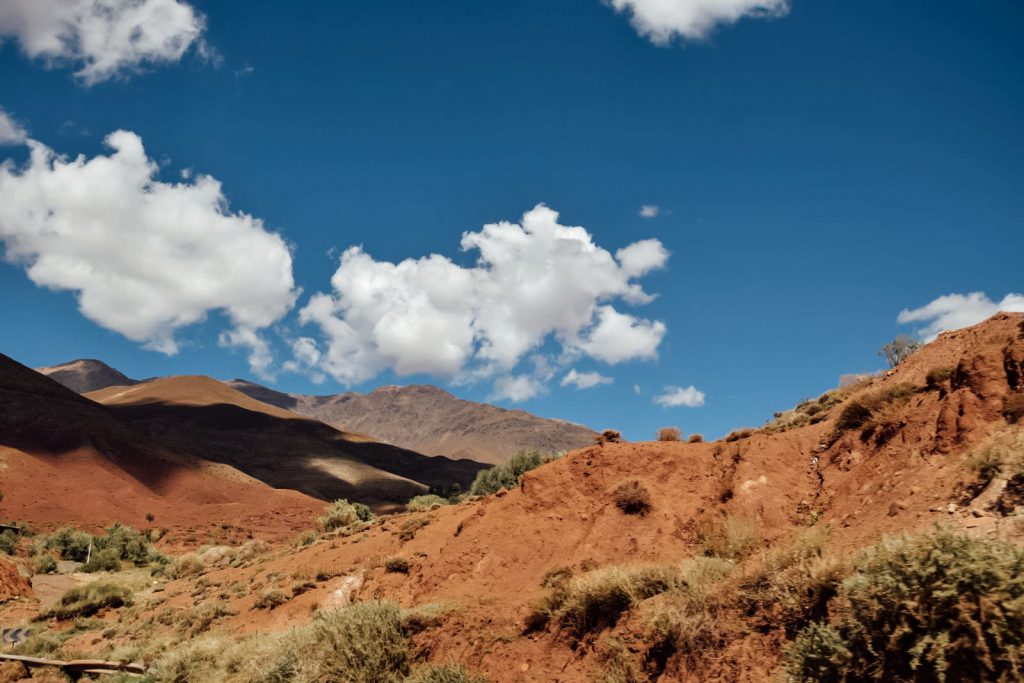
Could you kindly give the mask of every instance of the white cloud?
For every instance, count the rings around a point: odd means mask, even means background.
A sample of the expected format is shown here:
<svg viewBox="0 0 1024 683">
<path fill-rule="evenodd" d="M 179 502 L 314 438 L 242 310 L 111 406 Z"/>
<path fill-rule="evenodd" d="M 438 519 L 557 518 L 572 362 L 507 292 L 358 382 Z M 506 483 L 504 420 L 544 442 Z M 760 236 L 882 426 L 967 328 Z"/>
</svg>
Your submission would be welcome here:
<svg viewBox="0 0 1024 683">
<path fill-rule="evenodd" d="M 660 207 L 656 205 L 642 205 L 639 211 L 639 215 L 644 218 L 654 218 L 658 216 L 660 212 Z"/>
<path fill-rule="evenodd" d="M 27 131 L 19 124 L 2 108 L 0 108 L 0 146 L 9 145 L 20 145 L 25 143 L 27 139 Z"/>
<path fill-rule="evenodd" d="M 941 296 L 924 306 L 912 310 L 904 309 L 899 314 L 897 320 L 900 324 L 923 322 L 929 323 L 916 332 L 927 341 L 931 341 L 942 331 L 961 328 L 979 323 L 1000 311 L 1013 312 L 1024 312 L 1024 294 L 1009 293 L 1000 302 L 992 302 L 984 292 L 974 292 L 967 294 L 952 294 Z"/>
<path fill-rule="evenodd" d="M 144 65 L 177 62 L 193 45 L 205 54 L 208 50 L 202 39 L 206 20 L 193 6 L 180 0 L 1 0 L 0 5 L 0 37 L 14 37 L 27 57 L 41 60 L 49 67 L 71 64 L 76 68 L 75 77 L 86 86 L 140 70 Z"/>
<path fill-rule="evenodd" d="M 190 181 L 172 184 L 157 180 L 158 165 L 147 157 L 140 138 L 134 133 L 119 130 L 105 139 L 112 152 L 109 156 L 63 158 L 38 141 L 29 140 L 30 158 L 22 168 L 9 161 L 0 164 L 0 237 L 8 262 L 23 264 L 30 279 L 39 286 L 76 292 L 81 313 L 100 325 L 169 355 L 178 352 L 175 331 L 204 319 L 209 311 L 223 310 L 234 328 L 220 337 L 222 344 L 248 348 L 253 369 L 265 373 L 270 365 L 270 349 L 257 332 L 279 319 L 293 306 L 296 296 L 290 251 L 281 236 L 267 231 L 258 218 L 230 211 L 219 181 L 203 174 Z"/>
<path fill-rule="evenodd" d="M 657 357 L 657 349 L 666 331 L 664 322 L 643 320 L 627 314 L 618 313 L 612 306 L 604 305 L 597 308 L 598 322 L 586 337 L 578 342 L 578 347 L 586 354 L 603 361 L 612 364 L 634 359 L 652 359 Z"/>
<path fill-rule="evenodd" d="M 520 375 L 507 375 L 499 377 L 495 380 L 489 399 L 493 401 L 506 400 L 516 403 L 528 400 L 542 393 L 544 389 L 544 384 L 534 376 L 522 374 Z"/>
<path fill-rule="evenodd" d="M 486 225 L 479 231 L 462 234 L 461 249 L 480 253 L 476 265 L 465 268 L 438 254 L 394 263 L 376 260 L 356 246 L 344 251 L 332 280 L 333 292 L 314 295 L 300 314 L 301 323 L 318 325 L 326 341 L 319 362 L 305 365 L 322 369 L 344 384 L 360 383 L 389 368 L 401 375 L 423 373 L 463 381 L 499 376 L 502 397 L 526 396 L 554 373 L 544 357 L 527 381 L 513 372 L 520 361 L 552 339 L 560 345 L 563 362 L 583 354 L 610 363 L 653 358 L 666 327 L 659 321 L 646 321 L 616 310 L 611 302 L 618 298 L 629 304 L 644 304 L 652 299 L 635 280 L 650 270 L 664 266 L 669 254 L 655 239 L 636 242 L 613 255 L 595 244 L 585 228 L 559 225 L 557 213 L 542 204 L 523 215 L 521 224 L 504 222 Z"/>
<path fill-rule="evenodd" d="M 671 385 L 665 387 L 662 394 L 653 399 L 655 403 L 668 407 L 699 407 L 704 405 L 705 394 L 692 385 L 686 388 Z"/>
<path fill-rule="evenodd" d="M 602 375 L 595 371 L 579 373 L 574 367 L 563 377 L 560 383 L 562 387 L 573 385 L 579 390 L 592 388 L 596 386 L 610 384 L 614 382 L 613 378 Z"/>
<path fill-rule="evenodd" d="M 630 13 L 632 26 L 642 36 L 659 45 L 667 44 L 677 37 L 687 40 L 700 40 L 706 38 L 718 24 L 731 24 L 745 17 L 763 18 L 784 16 L 789 10 L 788 0 L 604 0 L 617 11 Z"/>
<path fill-rule="evenodd" d="M 638 396 L 642 394 L 642 389 L 639 384 L 634 384 L 633 389 L 634 393 Z"/>
</svg>

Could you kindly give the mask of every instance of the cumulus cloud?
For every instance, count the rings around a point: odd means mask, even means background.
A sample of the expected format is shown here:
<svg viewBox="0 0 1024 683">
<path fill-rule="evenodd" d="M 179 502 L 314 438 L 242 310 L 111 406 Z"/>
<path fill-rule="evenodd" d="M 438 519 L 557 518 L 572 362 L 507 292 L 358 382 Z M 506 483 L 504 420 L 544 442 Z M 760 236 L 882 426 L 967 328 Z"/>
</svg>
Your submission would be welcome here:
<svg viewBox="0 0 1024 683">
<path fill-rule="evenodd" d="M 619 12 L 629 12 L 632 26 L 642 36 L 659 45 L 669 44 L 676 37 L 687 40 L 700 40 L 706 38 L 718 24 L 732 24 L 745 17 L 764 18 L 785 16 L 789 10 L 788 0 L 604 0 Z"/>
<path fill-rule="evenodd" d="M 21 145 L 27 141 L 27 131 L 19 124 L 2 108 L 0 108 L 0 146 L 7 145 Z"/>
<path fill-rule="evenodd" d="M 570 386 L 574 386 L 579 390 L 592 388 L 596 386 L 610 384 L 614 382 L 613 378 L 605 376 L 595 371 L 587 372 L 578 372 L 574 367 L 563 377 L 560 383 L 561 387 Z"/>
<path fill-rule="evenodd" d="M 231 212 L 218 180 L 202 174 L 185 183 L 165 183 L 157 179 L 158 165 L 148 158 L 139 135 L 120 130 L 105 138 L 112 154 L 64 159 L 42 143 L 29 139 L 30 159 L 20 168 L 9 160 L 0 165 L 0 235 L 6 261 L 24 265 L 29 278 L 38 286 L 76 292 L 81 313 L 96 323 L 158 351 L 173 355 L 179 349 L 174 332 L 202 320 L 211 311 L 223 311 L 233 328 L 221 336 L 221 344 L 249 349 L 252 369 L 265 374 L 270 366 L 271 351 L 258 332 L 283 316 L 293 306 L 296 296 L 290 251 L 281 236 L 268 231 L 257 217 Z"/>
<path fill-rule="evenodd" d="M 519 375 L 507 375 L 499 377 L 495 380 L 489 400 L 506 400 L 514 403 L 528 400 L 542 393 L 545 385 L 536 377 L 526 374 Z"/>
<path fill-rule="evenodd" d="M 704 405 L 705 398 L 705 394 L 692 385 L 688 387 L 669 386 L 665 386 L 662 393 L 653 399 L 656 404 L 668 407 L 699 407 Z"/>
<path fill-rule="evenodd" d="M 332 280 L 333 292 L 315 294 L 300 312 L 300 322 L 320 327 L 324 343 L 318 362 L 305 365 L 319 368 L 348 386 L 369 379 L 388 368 L 402 375 L 422 373 L 452 379 L 495 377 L 497 395 L 511 399 L 532 396 L 553 372 L 539 366 L 531 375 L 515 374 L 520 361 L 552 339 L 560 346 L 563 360 L 586 355 L 611 364 L 655 357 L 666 327 L 663 322 L 646 320 L 615 310 L 614 299 L 637 306 L 653 299 L 635 280 L 652 270 L 664 267 L 669 255 L 658 240 L 644 240 L 621 249 L 614 255 L 595 244 L 585 228 L 560 225 L 558 213 L 541 204 L 524 214 L 520 223 L 503 222 L 485 225 L 480 231 L 463 233 L 462 250 L 478 252 L 477 264 L 466 268 L 438 254 L 394 263 L 376 260 L 357 245 L 344 251 Z"/>
<path fill-rule="evenodd" d="M 204 54 L 210 53 L 202 38 L 205 28 L 205 19 L 194 7 L 180 0 L 3 0 L 0 4 L 0 38 L 12 37 L 29 58 L 40 60 L 49 67 L 69 64 L 74 66 L 76 79 L 88 86 L 138 70 L 147 65 L 178 61 L 194 45 Z"/>
<path fill-rule="evenodd" d="M 916 332 L 926 341 L 930 341 L 943 331 L 970 326 L 981 322 L 999 311 L 1012 312 L 1024 312 L 1024 294 L 1010 293 L 998 302 L 992 302 L 984 292 L 975 292 L 967 294 L 951 294 L 939 297 L 922 307 L 910 310 L 904 309 L 899 314 L 897 320 L 900 324 L 928 323 Z"/>
<path fill-rule="evenodd" d="M 656 205 L 642 205 L 639 211 L 639 215 L 644 218 L 654 218 L 658 216 L 660 212 L 660 207 Z"/>
</svg>

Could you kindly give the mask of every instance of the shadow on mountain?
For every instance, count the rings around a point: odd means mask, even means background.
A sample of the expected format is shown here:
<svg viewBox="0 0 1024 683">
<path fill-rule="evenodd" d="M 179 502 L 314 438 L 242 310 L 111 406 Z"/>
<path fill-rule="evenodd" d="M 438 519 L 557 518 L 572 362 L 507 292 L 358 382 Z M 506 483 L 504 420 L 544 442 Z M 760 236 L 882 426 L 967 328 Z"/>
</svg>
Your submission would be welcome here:
<svg viewBox="0 0 1024 683">
<path fill-rule="evenodd" d="M 294 489 L 325 500 L 338 498 L 403 503 L 427 487 L 447 487 L 457 483 L 465 490 L 485 464 L 467 460 L 454 460 L 441 456 L 431 457 L 383 443 L 350 439 L 336 429 L 314 420 L 283 418 L 225 403 L 197 406 L 157 402 L 106 406 L 110 411 L 142 433 L 177 452 L 230 465 L 274 487 Z"/>
</svg>

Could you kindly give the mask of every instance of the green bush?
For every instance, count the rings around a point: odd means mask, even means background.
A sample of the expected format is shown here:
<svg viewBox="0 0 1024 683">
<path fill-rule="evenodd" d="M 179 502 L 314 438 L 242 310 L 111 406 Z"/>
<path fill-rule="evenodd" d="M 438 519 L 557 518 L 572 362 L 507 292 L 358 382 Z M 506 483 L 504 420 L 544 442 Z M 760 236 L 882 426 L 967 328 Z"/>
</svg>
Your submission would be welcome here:
<svg viewBox="0 0 1024 683">
<path fill-rule="evenodd" d="M 56 605 L 42 616 L 60 619 L 67 619 L 90 616 L 105 608 L 117 608 L 131 604 L 132 591 L 126 587 L 115 583 L 99 581 L 71 589 L 64 594 Z"/>
<path fill-rule="evenodd" d="M 429 510 L 436 506 L 443 506 L 449 504 L 449 500 L 438 495 L 430 494 L 414 496 L 406 505 L 407 510 L 413 512 Z"/>
<path fill-rule="evenodd" d="M 549 454 L 545 455 L 538 450 L 522 451 L 514 455 L 505 463 L 479 472 L 472 485 L 470 491 L 474 495 L 490 495 L 503 488 L 511 490 L 517 485 L 522 475 L 527 472 L 557 459 L 558 455 Z"/>
<path fill-rule="evenodd" d="M 416 668 L 410 676 L 406 679 L 405 683 L 488 683 L 486 678 L 470 674 L 466 668 L 458 664 L 442 664 L 440 665 L 430 665 Z"/>
<path fill-rule="evenodd" d="M 351 503 L 343 498 L 335 501 L 326 508 L 325 513 L 318 521 L 320 527 L 325 531 L 332 531 L 340 529 L 349 530 L 359 530 L 373 519 L 373 514 L 369 507 L 361 503 Z"/>
<path fill-rule="evenodd" d="M 856 563 L 855 572 L 841 584 L 831 624 L 815 623 L 800 631 L 784 657 L 791 678 L 800 681 L 1005 681 L 1024 679 L 1024 550 L 1005 542 L 967 536 L 942 527 L 926 535 L 889 537 L 866 551 Z"/>
<path fill-rule="evenodd" d="M 80 562 L 85 562 L 91 550 L 93 558 L 104 552 L 104 560 L 109 567 L 112 563 L 110 558 L 131 562 L 139 567 L 151 563 L 165 563 L 166 559 L 152 548 L 148 537 L 130 527 L 115 523 L 102 536 L 96 536 L 70 528 L 64 528 L 44 539 L 44 548 L 57 550 L 61 559 Z M 92 569 L 86 571 L 97 571 L 100 569 Z"/>
<path fill-rule="evenodd" d="M 44 542 L 47 549 L 57 550 L 61 559 L 79 562 L 84 562 L 87 558 L 93 538 L 90 534 L 78 531 L 72 528 L 63 528 L 46 538 Z"/>
<path fill-rule="evenodd" d="M 93 552 L 91 558 L 81 567 L 81 571 L 91 573 L 102 571 L 117 572 L 121 566 L 121 562 L 116 549 L 112 548 L 105 549 Z"/>
<path fill-rule="evenodd" d="M 0 533 L 0 551 L 9 555 L 14 555 L 16 551 L 18 540 L 18 534 L 12 530 L 8 529 Z"/>
<path fill-rule="evenodd" d="M 45 553 L 36 557 L 35 566 L 35 572 L 38 574 L 46 574 L 55 573 L 57 569 L 56 561 L 49 553 Z"/>
</svg>

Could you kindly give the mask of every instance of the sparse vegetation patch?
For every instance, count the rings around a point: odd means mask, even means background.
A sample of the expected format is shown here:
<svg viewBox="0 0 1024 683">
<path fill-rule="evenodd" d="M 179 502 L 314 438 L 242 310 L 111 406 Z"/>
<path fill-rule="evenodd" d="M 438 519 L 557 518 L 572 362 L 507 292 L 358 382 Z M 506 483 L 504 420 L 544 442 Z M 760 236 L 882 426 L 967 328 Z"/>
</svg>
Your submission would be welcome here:
<svg viewBox="0 0 1024 683">
<path fill-rule="evenodd" d="M 1024 550 L 1005 542 L 961 535 L 949 529 L 938 529 L 926 535 L 890 537 L 866 551 L 858 561 L 855 573 L 843 582 L 832 608 L 833 620 L 814 623 L 801 630 L 786 653 L 786 667 L 796 681 L 995 681 L 1022 680 L 1024 671 Z"/>
<path fill-rule="evenodd" d="M 502 488 L 511 490 L 517 486 L 522 475 L 527 472 L 557 459 L 561 455 L 549 454 L 544 454 L 537 450 L 521 451 L 513 456 L 505 463 L 478 473 L 470 489 L 471 495 L 489 495 L 495 493 Z"/>
</svg>

